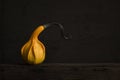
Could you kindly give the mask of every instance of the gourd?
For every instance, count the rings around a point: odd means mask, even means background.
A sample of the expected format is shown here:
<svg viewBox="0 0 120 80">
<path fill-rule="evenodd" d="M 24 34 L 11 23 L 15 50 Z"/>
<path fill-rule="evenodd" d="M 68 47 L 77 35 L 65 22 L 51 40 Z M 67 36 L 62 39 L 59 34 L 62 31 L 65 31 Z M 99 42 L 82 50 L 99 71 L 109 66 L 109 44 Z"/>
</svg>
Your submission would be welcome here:
<svg viewBox="0 0 120 80">
<path fill-rule="evenodd" d="M 21 50 L 21 54 L 23 59 L 26 63 L 33 64 L 38 64 L 42 63 L 45 59 L 45 56 L 46 52 L 44 44 L 40 41 L 39 41 L 38 37 L 41 32 L 42 34 L 42 30 L 43 31 L 49 27 L 51 27 L 53 25 L 59 26 L 61 30 L 61 35 L 65 38 L 63 39 L 67 39 L 71 38 L 71 36 L 67 37 L 69 36 L 65 36 L 64 29 L 62 25 L 58 23 L 49 23 L 47 24 L 38 26 L 33 32 L 29 40 L 28 39 L 28 43 L 27 41 L 22 47 Z"/>
</svg>

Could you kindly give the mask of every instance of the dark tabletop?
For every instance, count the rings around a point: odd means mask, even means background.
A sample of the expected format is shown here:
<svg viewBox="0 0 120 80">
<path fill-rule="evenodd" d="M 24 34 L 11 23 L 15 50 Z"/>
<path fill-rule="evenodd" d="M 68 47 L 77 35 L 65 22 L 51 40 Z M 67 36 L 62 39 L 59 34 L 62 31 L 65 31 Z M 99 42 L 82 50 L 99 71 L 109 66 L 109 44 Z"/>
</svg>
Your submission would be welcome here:
<svg viewBox="0 0 120 80">
<path fill-rule="evenodd" d="M 0 64 L 0 80 L 28 80 L 26 79 L 33 80 L 120 80 L 120 64 L 109 63 L 103 64 L 69 64 L 57 63 L 53 63 L 51 64 L 46 64 L 34 65 L 18 64 L 20 65 L 16 64 Z"/>
</svg>

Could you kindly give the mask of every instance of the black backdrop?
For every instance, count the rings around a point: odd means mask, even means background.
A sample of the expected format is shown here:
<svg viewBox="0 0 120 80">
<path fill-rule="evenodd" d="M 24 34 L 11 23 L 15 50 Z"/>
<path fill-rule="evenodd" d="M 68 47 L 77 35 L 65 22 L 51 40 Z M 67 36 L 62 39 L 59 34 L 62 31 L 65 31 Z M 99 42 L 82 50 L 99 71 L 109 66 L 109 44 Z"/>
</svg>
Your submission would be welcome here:
<svg viewBox="0 0 120 80">
<path fill-rule="evenodd" d="M 0 61 L 2 63 L 12 63 L 23 64 L 23 62 L 20 54 L 20 50 L 22 46 L 29 38 L 32 32 L 38 25 L 46 23 L 54 22 L 58 22 L 64 25 L 65 31 L 71 33 L 73 37 L 71 40 L 67 40 L 62 39 L 60 35 L 59 28 L 50 28 L 43 32 L 43 34 L 39 36 L 39 39 L 45 44 L 47 53 L 46 54 L 46 58 L 44 62 L 45 63 L 111 63 L 115 63 L 120 62 L 120 46 L 119 48 L 120 42 L 119 43 L 120 39 L 119 40 L 120 34 L 119 28 L 120 24 L 119 22 L 120 16 L 120 6 L 117 0 L 64 0 L 1 0 L 0 10 L 1 24 L 1 30 L 1 34 Z"/>
</svg>

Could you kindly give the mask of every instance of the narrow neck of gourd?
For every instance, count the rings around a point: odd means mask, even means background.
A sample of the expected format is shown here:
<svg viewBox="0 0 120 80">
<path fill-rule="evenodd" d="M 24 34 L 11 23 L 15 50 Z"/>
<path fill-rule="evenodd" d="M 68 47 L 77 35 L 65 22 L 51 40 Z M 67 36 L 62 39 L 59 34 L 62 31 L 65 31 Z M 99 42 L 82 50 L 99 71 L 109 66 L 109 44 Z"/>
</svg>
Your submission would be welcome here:
<svg viewBox="0 0 120 80">
<path fill-rule="evenodd" d="M 32 34 L 31 38 L 29 39 L 37 39 L 40 33 L 45 29 L 44 26 L 40 25 L 42 26 L 38 26 L 38 28 L 36 28 Z"/>
</svg>

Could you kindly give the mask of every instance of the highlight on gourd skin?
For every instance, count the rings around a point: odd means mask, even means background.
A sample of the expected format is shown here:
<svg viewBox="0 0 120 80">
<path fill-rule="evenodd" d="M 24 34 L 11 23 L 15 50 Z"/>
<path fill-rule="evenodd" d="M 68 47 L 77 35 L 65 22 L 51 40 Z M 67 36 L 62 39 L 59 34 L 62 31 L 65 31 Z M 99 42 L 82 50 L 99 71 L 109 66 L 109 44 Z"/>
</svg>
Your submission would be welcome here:
<svg viewBox="0 0 120 80">
<path fill-rule="evenodd" d="M 21 49 L 21 53 L 22 57 L 26 63 L 33 64 L 38 64 L 42 63 L 45 59 L 45 56 L 46 52 L 44 44 L 38 39 L 38 37 L 40 34 L 41 32 L 42 34 L 42 30 L 43 31 L 49 27 L 53 26 L 51 25 L 55 25 L 59 27 L 60 27 L 61 31 L 61 35 L 62 35 L 64 39 L 68 39 L 72 36 L 69 37 L 65 36 L 64 31 L 64 29 L 62 25 L 58 23 L 48 23 L 50 24 L 41 25 L 36 28 L 33 32 L 29 40 L 27 41 L 29 42 L 27 42 L 23 45 Z"/>
</svg>

